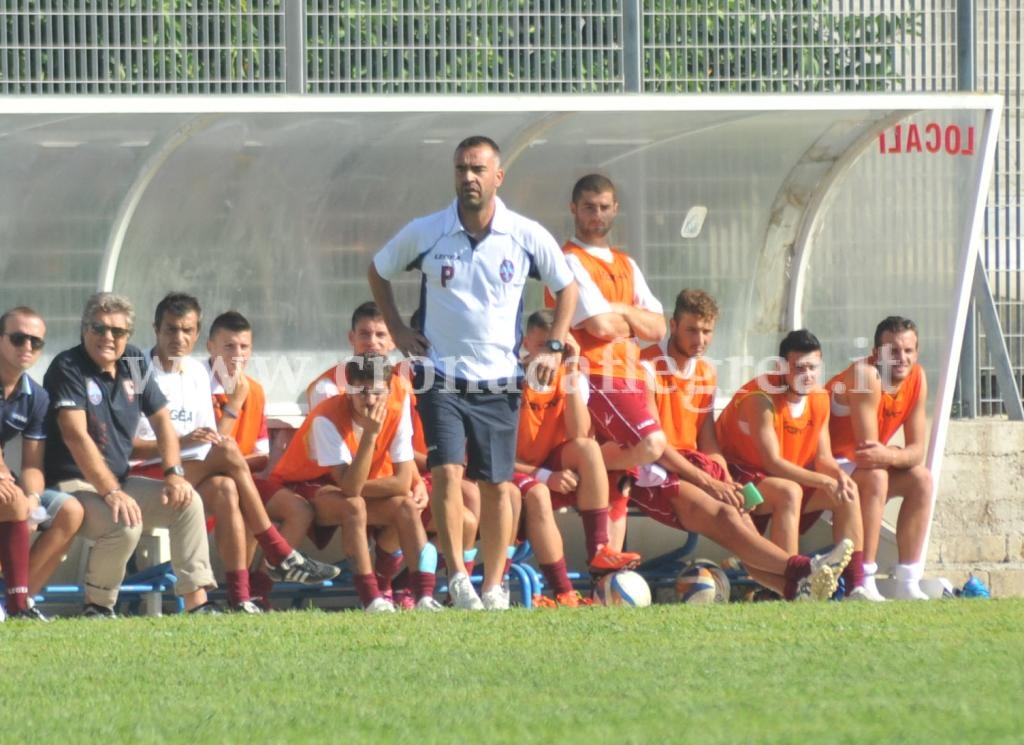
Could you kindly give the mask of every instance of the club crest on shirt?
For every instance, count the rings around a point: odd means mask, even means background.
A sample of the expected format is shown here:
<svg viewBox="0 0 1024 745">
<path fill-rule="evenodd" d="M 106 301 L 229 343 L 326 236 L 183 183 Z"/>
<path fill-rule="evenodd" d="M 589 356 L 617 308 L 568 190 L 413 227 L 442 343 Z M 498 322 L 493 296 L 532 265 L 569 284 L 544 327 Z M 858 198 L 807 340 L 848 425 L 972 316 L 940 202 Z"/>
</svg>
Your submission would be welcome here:
<svg viewBox="0 0 1024 745">
<path fill-rule="evenodd" d="M 92 379 L 87 380 L 87 397 L 90 404 L 97 407 L 103 400 L 102 391 L 98 384 Z"/>
<path fill-rule="evenodd" d="M 134 383 L 131 379 L 127 379 L 123 381 L 123 386 L 129 403 L 133 401 L 135 396 L 136 389 Z"/>
<path fill-rule="evenodd" d="M 499 268 L 499 274 L 503 282 L 508 283 L 514 278 L 514 264 L 509 260 L 503 260 Z"/>
</svg>

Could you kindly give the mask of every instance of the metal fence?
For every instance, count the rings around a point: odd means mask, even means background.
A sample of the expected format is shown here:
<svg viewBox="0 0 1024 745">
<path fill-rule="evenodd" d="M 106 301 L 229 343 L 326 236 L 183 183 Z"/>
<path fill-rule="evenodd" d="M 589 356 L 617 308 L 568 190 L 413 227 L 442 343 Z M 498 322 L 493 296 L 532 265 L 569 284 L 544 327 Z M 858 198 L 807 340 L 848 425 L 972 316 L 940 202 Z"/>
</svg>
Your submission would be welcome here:
<svg viewBox="0 0 1024 745">
<path fill-rule="evenodd" d="M 1024 296 L 1022 292 L 1021 215 L 1022 134 L 1021 125 L 1023 79 L 1021 49 L 1024 14 L 1020 3 L 1013 0 L 976 0 L 976 85 L 978 90 L 1003 94 L 1005 100 L 1004 117 L 996 157 L 995 174 L 988 202 L 982 251 L 992 293 L 1017 383 L 1021 387 L 1024 371 Z M 979 332 L 976 397 L 964 393 L 957 401 L 963 416 L 1002 414 L 1004 393 L 999 388 L 987 341 Z"/>
<path fill-rule="evenodd" d="M 492 0 L 484 4 L 473 0 L 384 0 L 0 0 L 0 93 L 7 94 L 498 93 L 563 93 L 771 91 L 950 91 L 972 87 L 1005 95 L 1006 109 L 982 252 L 1016 376 L 1024 371 L 1024 298 L 1021 286 L 1021 9 L 1019 0 L 974 0 L 974 80 L 959 80 L 958 54 L 968 47 L 958 38 L 957 0 Z M 964 385 L 955 412 L 965 415 L 1000 413 L 1002 402 L 983 335 L 977 343 L 977 395 Z"/>
</svg>

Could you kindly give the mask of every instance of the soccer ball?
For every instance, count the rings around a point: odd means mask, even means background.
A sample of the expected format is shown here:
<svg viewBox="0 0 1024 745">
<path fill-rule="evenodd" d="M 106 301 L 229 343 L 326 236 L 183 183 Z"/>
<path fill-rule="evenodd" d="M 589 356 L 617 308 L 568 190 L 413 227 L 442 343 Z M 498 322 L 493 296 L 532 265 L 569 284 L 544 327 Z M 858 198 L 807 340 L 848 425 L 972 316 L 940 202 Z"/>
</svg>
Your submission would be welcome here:
<svg viewBox="0 0 1024 745">
<path fill-rule="evenodd" d="M 713 603 L 716 598 L 716 588 L 714 576 L 708 568 L 691 564 L 681 571 L 676 580 L 675 588 L 677 600 L 682 603 L 695 604 Z"/>
<path fill-rule="evenodd" d="M 624 570 L 602 577 L 595 586 L 594 597 L 600 605 L 611 606 L 646 607 L 651 605 L 652 599 L 650 588 L 645 579 L 638 573 L 628 570 Z"/>
<path fill-rule="evenodd" d="M 724 569 L 712 561 L 705 559 L 699 558 L 691 561 L 690 566 L 701 567 L 711 572 L 716 588 L 714 602 L 729 602 L 731 595 L 731 583 Z"/>
</svg>

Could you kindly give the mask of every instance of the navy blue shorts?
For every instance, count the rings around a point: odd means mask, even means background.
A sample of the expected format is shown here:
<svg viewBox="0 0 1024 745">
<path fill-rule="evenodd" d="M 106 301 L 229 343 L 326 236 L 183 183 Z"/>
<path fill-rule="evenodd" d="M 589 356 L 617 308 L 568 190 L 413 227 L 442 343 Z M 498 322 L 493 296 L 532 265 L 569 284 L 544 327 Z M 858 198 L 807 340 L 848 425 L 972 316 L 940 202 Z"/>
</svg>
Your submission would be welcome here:
<svg viewBox="0 0 1024 745">
<path fill-rule="evenodd" d="M 484 386 L 480 389 L 468 390 L 461 381 L 447 381 L 436 375 L 433 385 L 417 395 L 417 409 L 420 416 L 427 445 L 427 468 L 451 464 L 466 465 L 465 476 L 470 479 L 493 483 L 510 482 L 513 476 L 519 417 L 520 393 L 517 389 L 493 391 Z"/>
</svg>

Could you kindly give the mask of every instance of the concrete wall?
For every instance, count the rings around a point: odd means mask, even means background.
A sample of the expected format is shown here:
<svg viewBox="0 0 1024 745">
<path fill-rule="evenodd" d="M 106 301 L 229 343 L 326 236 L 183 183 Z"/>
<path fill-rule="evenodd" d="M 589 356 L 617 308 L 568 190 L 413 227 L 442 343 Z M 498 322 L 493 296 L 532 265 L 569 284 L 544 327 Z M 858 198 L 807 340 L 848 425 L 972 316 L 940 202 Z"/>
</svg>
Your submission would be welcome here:
<svg viewBox="0 0 1024 745">
<path fill-rule="evenodd" d="M 956 586 L 961 586 L 971 571 L 989 586 L 994 596 L 1024 596 L 1024 423 L 991 419 L 952 421 L 947 441 L 928 553 L 927 576 L 945 576 Z"/>
</svg>

